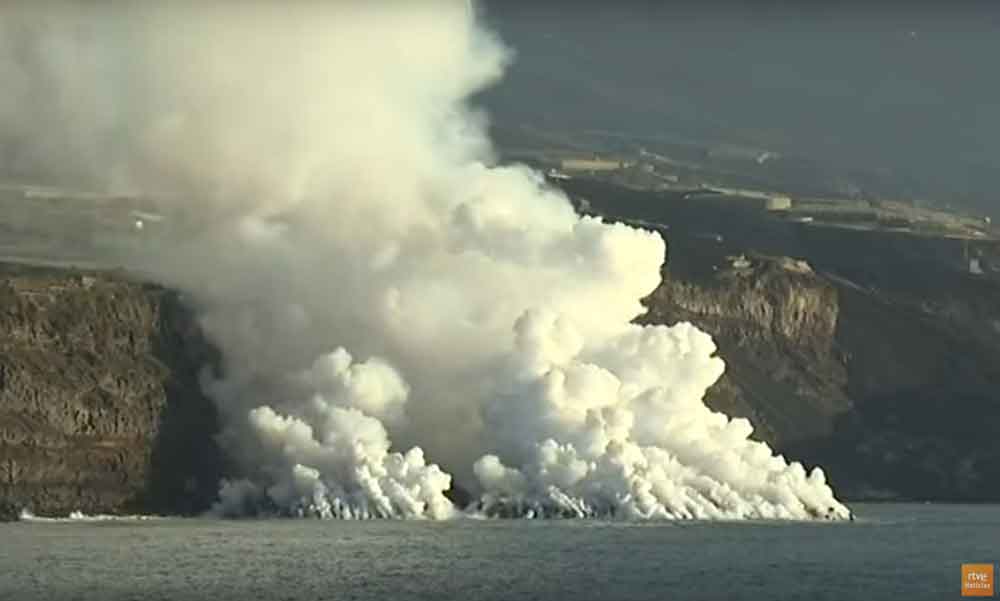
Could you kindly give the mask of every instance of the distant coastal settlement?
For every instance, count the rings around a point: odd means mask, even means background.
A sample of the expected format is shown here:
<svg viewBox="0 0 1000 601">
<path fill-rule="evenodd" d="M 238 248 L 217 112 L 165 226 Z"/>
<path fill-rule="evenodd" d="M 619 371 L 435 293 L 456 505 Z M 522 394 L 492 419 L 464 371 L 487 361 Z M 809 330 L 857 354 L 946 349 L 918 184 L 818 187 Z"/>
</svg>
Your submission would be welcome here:
<svg viewBox="0 0 1000 601">
<path fill-rule="evenodd" d="M 642 141 L 614 132 L 589 132 L 565 134 L 526 128 L 498 131 L 497 136 L 508 143 L 500 152 L 505 161 L 526 163 L 544 172 L 550 181 L 569 190 L 579 190 L 572 180 L 600 182 L 635 191 L 654 193 L 648 201 L 661 204 L 648 211 L 677 209 L 715 214 L 724 219 L 749 210 L 766 213 L 768 217 L 804 227 L 831 229 L 828 235 L 850 240 L 865 240 L 875 236 L 925 248 L 928 259 L 974 275 L 1000 278 L 1000 229 L 994 227 L 991 216 L 971 214 L 955 208 L 952 202 L 905 197 L 905 187 L 880 171 L 849 174 L 762 148 L 684 141 Z M 689 231 L 685 234 L 718 238 L 713 222 L 706 222 L 702 232 Z M 585 212 L 590 208 L 590 198 L 576 193 L 578 207 Z"/>
</svg>

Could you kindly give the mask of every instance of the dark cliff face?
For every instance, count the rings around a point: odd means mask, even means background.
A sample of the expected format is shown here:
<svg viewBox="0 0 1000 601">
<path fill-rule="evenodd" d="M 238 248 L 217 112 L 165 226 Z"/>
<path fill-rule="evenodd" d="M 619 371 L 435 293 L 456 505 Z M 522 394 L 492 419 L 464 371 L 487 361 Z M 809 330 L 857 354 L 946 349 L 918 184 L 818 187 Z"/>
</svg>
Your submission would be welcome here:
<svg viewBox="0 0 1000 601">
<path fill-rule="evenodd" d="M 793 441 L 830 434 L 834 417 L 849 409 L 850 403 L 844 391 L 847 375 L 834 341 L 840 315 L 837 289 L 813 274 L 807 265 L 795 261 L 754 257 L 748 260 L 741 258 L 738 267 L 724 267 L 708 277 L 695 280 L 684 280 L 667 274 L 663 284 L 645 301 L 650 310 L 643 320 L 650 323 L 692 322 L 712 334 L 727 365 L 726 374 L 712 390 L 709 400 L 712 407 L 734 416 L 748 417 L 754 425 L 758 436 L 772 443 Z"/>
<path fill-rule="evenodd" d="M 749 268 L 724 268 L 701 280 L 681 280 L 668 274 L 662 286 L 647 299 L 646 322 L 690 321 L 714 335 L 728 372 L 709 392 L 705 401 L 715 409 L 751 419 L 757 436 L 794 459 L 823 466 L 837 489 L 847 497 L 857 499 L 888 498 L 981 501 L 1000 499 L 1000 487 L 993 475 L 1000 460 L 1000 405 L 996 401 L 1000 383 L 1000 348 L 992 324 L 996 308 L 989 309 L 976 297 L 962 299 L 959 291 L 934 289 L 931 283 L 922 295 L 890 287 L 875 292 L 850 286 L 829 277 L 787 268 L 788 260 L 753 257 Z M 1000 287 L 993 286 L 992 297 L 1000 302 Z M 988 294 L 990 286 L 976 286 L 980 294 Z"/>
<path fill-rule="evenodd" d="M 851 493 L 860 496 L 900 496 L 905 498 L 979 501 L 1000 499 L 1000 484 L 994 476 L 1000 460 L 1000 339 L 992 325 L 1000 306 L 1000 286 L 984 281 L 978 293 L 993 301 L 992 309 L 964 323 L 946 311 L 930 310 L 923 303 L 939 306 L 936 298 L 968 294 L 960 288 L 949 289 L 929 277 L 919 303 L 908 292 L 891 287 L 877 292 L 843 288 L 840 301 L 844 318 L 835 342 L 843 349 L 848 378 L 846 392 L 856 402 L 853 410 L 837 418 L 832 436 L 803 441 L 791 450 L 801 450 L 834 473 L 844 474 Z M 975 295 L 967 298 L 975 304 Z"/>
<path fill-rule="evenodd" d="M 5 266 L 0 269 L 0 504 L 8 514 L 23 507 L 40 514 L 63 514 L 71 511 L 185 513 L 202 510 L 215 490 L 221 463 L 212 438 L 217 428 L 215 410 L 200 392 L 197 373 L 214 359 L 193 321 L 174 294 L 157 287 L 135 283 L 112 275 Z"/>
</svg>

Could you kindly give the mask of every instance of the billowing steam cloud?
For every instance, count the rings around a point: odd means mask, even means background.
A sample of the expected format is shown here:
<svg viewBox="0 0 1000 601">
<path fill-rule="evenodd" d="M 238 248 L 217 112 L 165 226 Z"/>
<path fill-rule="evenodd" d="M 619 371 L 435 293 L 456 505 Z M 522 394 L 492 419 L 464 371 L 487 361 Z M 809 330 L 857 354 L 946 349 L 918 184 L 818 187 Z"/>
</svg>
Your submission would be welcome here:
<svg viewBox="0 0 1000 601">
<path fill-rule="evenodd" d="M 482 117 L 466 103 L 470 95 L 499 79 L 510 54 L 475 22 L 466 2 L 360 2 L 187 5 L 140 3 L 52 8 L 4 8 L 0 42 L 0 140 L 9 166 L 118 193 L 141 193 L 158 200 L 176 228 L 161 247 L 117 259 L 184 291 L 200 313 L 204 329 L 224 353 L 224 377 L 204 383 L 226 418 L 225 445 L 243 469 L 220 490 L 219 512 L 236 515 L 267 508 L 284 513 L 344 517 L 448 517 L 458 511 L 444 494 L 456 484 L 476 495 L 475 509 L 490 515 L 608 515 L 673 518 L 846 516 L 818 469 L 809 474 L 750 439 L 751 425 L 708 410 L 700 399 L 725 368 L 710 337 L 690 325 L 643 327 L 631 323 L 643 310 L 639 300 L 658 286 L 665 245 L 657 234 L 577 216 L 565 198 L 527 168 L 493 166 Z"/>
</svg>

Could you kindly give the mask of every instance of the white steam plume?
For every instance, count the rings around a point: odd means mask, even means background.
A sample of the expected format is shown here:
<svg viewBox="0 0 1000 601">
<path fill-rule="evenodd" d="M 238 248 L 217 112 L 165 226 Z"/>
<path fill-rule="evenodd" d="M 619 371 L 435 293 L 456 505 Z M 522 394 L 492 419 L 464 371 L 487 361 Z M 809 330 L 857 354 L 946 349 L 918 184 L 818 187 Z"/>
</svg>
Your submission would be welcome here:
<svg viewBox="0 0 1000 601">
<path fill-rule="evenodd" d="M 176 225 L 174 234 L 152 252 L 117 258 L 185 292 L 200 313 L 204 329 L 224 353 L 224 378 L 205 383 L 227 422 L 224 441 L 243 471 L 221 488 L 218 512 L 237 515 L 267 507 L 284 513 L 342 517 L 448 517 L 456 511 L 444 494 L 454 482 L 478 495 L 477 509 L 491 515 L 614 515 L 655 518 L 846 517 L 818 469 L 809 474 L 750 439 L 751 426 L 705 408 L 701 397 L 725 369 L 709 337 L 690 325 L 640 327 L 630 322 L 643 312 L 640 300 L 658 285 L 665 243 L 655 234 L 576 215 L 565 198 L 527 168 L 493 166 L 482 116 L 467 105 L 470 95 L 499 79 L 509 55 L 459 1 L 415 2 L 76 4 L 42 8 L 5 4 L 0 10 L 0 150 L 7 167 L 115 192 L 142 192 L 157 199 Z"/>
</svg>

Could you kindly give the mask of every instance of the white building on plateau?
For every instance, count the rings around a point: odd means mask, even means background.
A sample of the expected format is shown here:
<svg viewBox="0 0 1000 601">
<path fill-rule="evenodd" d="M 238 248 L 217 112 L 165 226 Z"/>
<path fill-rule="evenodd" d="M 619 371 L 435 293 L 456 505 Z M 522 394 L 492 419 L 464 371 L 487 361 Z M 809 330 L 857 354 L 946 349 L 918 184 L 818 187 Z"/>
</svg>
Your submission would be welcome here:
<svg viewBox="0 0 1000 601">
<path fill-rule="evenodd" d="M 141 230 L 145 229 L 147 223 L 161 223 L 166 219 L 161 215 L 136 210 L 130 211 L 130 216 L 133 220 L 134 226 L 136 230 Z"/>
</svg>

